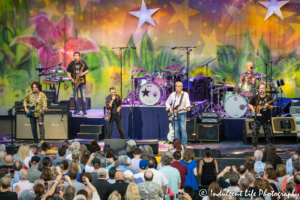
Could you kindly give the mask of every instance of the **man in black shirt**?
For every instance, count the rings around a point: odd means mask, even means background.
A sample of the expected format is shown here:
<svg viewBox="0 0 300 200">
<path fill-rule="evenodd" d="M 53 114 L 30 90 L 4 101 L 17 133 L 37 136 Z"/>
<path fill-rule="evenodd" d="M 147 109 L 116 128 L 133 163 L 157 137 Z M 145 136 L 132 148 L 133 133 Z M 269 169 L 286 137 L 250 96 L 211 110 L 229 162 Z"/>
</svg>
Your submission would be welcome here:
<svg viewBox="0 0 300 200">
<path fill-rule="evenodd" d="M 100 199 L 106 199 L 109 197 L 105 195 L 107 195 L 107 191 L 108 187 L 110 187 L 111 184 L 109 183 L 105 180 L 106 176 L 106 172 L 107 173 L 105 168 L 100 168 L 97 173 L 98 177 L 98 179 L 96 180 L 93 179 L 93 183 L 92 183 L 97 190 L 98 193 L 100 197 Z"/>
<path fill-rule="evenodd" d="M 113 127 L 113 123 L 115 120 L 117 127 L 121 139 L 125 139 L 124 132 L 122 128 L 121 117 L 121 110 L 122 108 L 120 95 L 116 94 L 116 88 L 114 87 L 112 87 L 108 90 L 110 91 L 110 95 L 107 96 L 105 100 L 106 107 L 105 112 L 105 121 L 109 122 L 108 123 L 108 129 L 106 137 L 106 139 L 110 139 L 112 132 Z"/>
<path fill-rule="evenodd" d="M 18 200 L 18 196 L 16 192 L 11 192 L 10 189 L 11 181 L 11 177 L 9 176 L 5 176 L 1 178 L 1 186 L 2 186 L 0 190 L 0 199 L 1 199 Z"/>
<path fill-rule="evenodd" d="M 89 73 L 89 71 L 88 67 L 84 61 L 82 60 L 80 60 L 80 52 L 75 51 L 73 55 L 74 56 L 74 60 L 70 62 L 67 68 L 67 75 L 70 79 L 71 77 L 73 88 L 73 93 L 75 105 L 75 109 L 74 114 L 79 114 L 80 111 L 78 101 L 78 90 L 80 90 L 82 102 L 82 110 L 84 115 L 86 115 L 87 114 L 86 109 L 86 79 L 85 75 Z M 76 88 L 74 87 L 75 85 L 75 80 L 77 76 L 81 76 L 79 77 L 82 78 L 83 82 L 79 84 L 80 85 Z"/>
<path fill-rule="evenodd" d="M 123 199 L 126 193 L 127 188 L 129 184 L 125 182 L 124 181 L 124 175 L 122 171 L 117 171 L 115 175 L 115 179 L 116 181 L 115 183 L 110 185 L 107 190 L 107 198 L 113 191 L 117 190 L 120 195 L 121 195 Z"/>
<path fill-rule="evenodd" d="M 271 142 L 271 113 L 273 106 L 273 100 L 272 96 L 266 94 L 267 87 L 266 84 L 260 84 L 259 87 L 259 94 L 252 97 L 248 105 L 253 114 L 252 115 L 255 113 L 256 119 L 255 117 L 252 135 L 252 142 L 254 145 L 253 151 L 257 149 L 258 136 L 260 127 L 262 124 L 265 136 L 265 140 L 267 144 Z M 255 109 L 255 107 L 260 107 L 261 109 Z M 255 111 L 260 110 L 259 113 Z"/>
</svg>

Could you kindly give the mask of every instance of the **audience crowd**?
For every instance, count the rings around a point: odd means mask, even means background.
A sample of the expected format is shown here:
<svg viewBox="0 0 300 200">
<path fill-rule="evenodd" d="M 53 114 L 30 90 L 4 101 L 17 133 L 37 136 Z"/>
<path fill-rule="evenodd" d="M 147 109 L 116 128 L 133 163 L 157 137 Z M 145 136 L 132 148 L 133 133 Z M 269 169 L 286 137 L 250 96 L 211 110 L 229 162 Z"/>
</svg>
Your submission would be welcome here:
<svg viewBox="0 0 300 200">
<path fill-rule="evenodd" d="M 296 200 L 300 192 L 300 163 L 299 159 L 300 147 L 296 147 L 295 153 L 283 166 L 282 159 L 277 154 L 274 144 L 268 144 L 264 151 L 256 150 L 253 158 L 247 158 L 245 162 L 238 166 L 227 166 L 220 173 L 217 160 L 211 157 L 213 153 L 209 147 L 204 149 L 203 159 L 196 161 L 194 151 L 190 148 L 184 149 L 180 148 L 181 141 L 174 138 L 173 149 L 168 151 L 161 156 L 159 164 L 154 156 L 151 146 L 147 145 L 137 147 L 136 141 L 128 140 L 126 150 L 116 152 L 109 145 L 105 145 L 102 151 L 90 152 L 85 145 L 81 144 L 77 141 L 71 143 L 64 141 L 53 157 L 49 156 L 50 144 L 44 141 L 40 146 L 34 145 L 22 144 L 13 155 L 7 154 L 5 145 L 0 144 L 0 200 L 101 200 L 155 200 L 184 199 L 188 200 L 197 199 L 209 200 L 226 199 L 246 200 L 250 199 L 267 200 L 283 199 Z"/>
</svg>

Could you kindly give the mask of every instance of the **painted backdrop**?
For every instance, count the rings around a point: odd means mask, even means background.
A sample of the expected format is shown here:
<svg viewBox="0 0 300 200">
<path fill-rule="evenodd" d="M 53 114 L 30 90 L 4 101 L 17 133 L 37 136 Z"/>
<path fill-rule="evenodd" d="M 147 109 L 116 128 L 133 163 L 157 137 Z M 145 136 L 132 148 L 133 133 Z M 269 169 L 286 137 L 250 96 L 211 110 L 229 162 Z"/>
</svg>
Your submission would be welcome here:
<svg viewBox="0 0 300 200">
<path fill-rule="evenodd" d="M 137 30 L 139 19 L 128 13 L 141 10 L 142 0 L 0 0 L 0 115 L 5 115 L 14 102 L 23 98 L 30 89 L 30 83 L 38 79 L 36 69 L 40 65 L 45 68 L 49 68 L 63 61 L 62 66 L 66 68 L 72 57 L 73 51 L 80 51 L 90 70 L 87 79 L 87 96 L 92 97 L 92 108 L 101 108 L 104 104 L 104 98 L 108 93 L 108 88 L 113 85 L 119 88 L 120 82 L 120 63 L 119 52 L 111 47 L 126 46 L 136 46 L 136 49 L 128 49 L 123 52 L 123 97 L 129 92 L 130 76 L 126 71 L 130 66 L 143 68 L 150 73 L 174 64 L 169 60 L 183 54 L 184 50 L 171 50 L 171 46 L 197 46 L 191 53 L 190 68 L 190 76 L 197 77 L 205 75 L 205 69 L 202 65 L 222 52 L 221 56 L 209 65 L 208 75 L 219 74 L 229 82 L 236 83 L 240 73 L 246 70 L 245 62 L 252 61 L 256 66 L 263 62 L 256 54 L 257 49 L 267 62 L 273 59 L 273 72 L 274 80 L 283 78 L 286 84 L 283 88 L 286 97 L 295 97 L 300 95 L 300 0 L 291 0 L 281 8 L 283 19 L 274 14 L 264 21 L 268 9 L 256 0 L 145 0 L 148 9 L 160 8 L 152 17 L 156 27 L 146 23 Z M 66 82 L 62 84 L 59 100 L 69 99 L 72 94 L 72 88 L 70 83 Z M 186 57 L 182 56 L 176 64 L 186 66 Z M 255 69 L 261 73 L 265 73 L 264 65 Z"/>
</svg>

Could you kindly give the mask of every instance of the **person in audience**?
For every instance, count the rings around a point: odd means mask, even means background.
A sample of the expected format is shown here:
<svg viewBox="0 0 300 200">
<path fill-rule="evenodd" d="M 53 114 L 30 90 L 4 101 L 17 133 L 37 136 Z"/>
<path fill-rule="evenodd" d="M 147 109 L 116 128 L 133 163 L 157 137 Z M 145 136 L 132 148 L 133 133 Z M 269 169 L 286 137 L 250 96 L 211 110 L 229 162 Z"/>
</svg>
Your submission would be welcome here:
<svg viewBox="0 0 300 200">
<path fill-rule="evenodd" d="M 263 156 L 263 152 L 259 150 L 256 150 L 254 153 L 254 160 L 255 158 L 254 169 L 255 173 L 257 173 L 261 178 L 263 175 L 264 169 L 265 165 L 266 164 L 261 161 Z"/>
<path fill-rule="evenodd" d="M 122 196 L 121 195 L 118 191 L 113 191 L 109 196 L 107 200 L 121 200 Z"/>
<path fill-rule="evenodd" d="M 167 151 L 166 153 L 165 151 L 165 155 L 167 155 L 170 159 L 172 164 L 173 160 L 173 153 L 171 151 Z M 156 169 L 159 170 L 162 168 L 162 163 L 160 163 L 162 162 L 158 163 Z"/>
<path fill-rule="evenodd" d="M 65 155 L 66 157 L 66 149 L 64 147 L 60 147 L 58 150 L 58 159 L 57 157 L 54 161 L 53 159 L 52 165 L 55 166 L 56 166 L 56 163 L 59 162 L 63 162 L 61 161 L 66 160 Z"/>
<path fill-rule="evenodd" d="M 61 192 L 59 197 L 63 200 L 73 200 L 76 194 L 76 190 L 74 186 L 68 185 L 67 185 L 64 190 L 65 191 Z"/>
<path fill-rule="evenodd" d="M 22 168 L 23 168 L 23 162 L 19 160 L 17 160 L 13 162 L 14 176 L 14 177 L 11 182 L 11 188 L 13 188 L 13 185 L 18 182 L 19 182 L 20 178 L 19 173 Z"/>
<path fill-rule="evenodd" d="M 53 174 L 52 170 L 48 167 L 43 167 L 42 171 L 41 178 L 42 179 L 49 185 L 47 186 L 51 186 L 53 182 L 52 177 L 53 179 Z"/>
<path fill-rule="evenodd" d="M 38 147 L 38 145 L 33 144 L 31 145 L 30 146 L 29 156 L 32 157 L 36 155 L 37 155 Z"/>
<path fill-rule="evenodd" d="M 116 189 L 120 194 L 123 199 L 124 198 L 126 193 L 127 188 L 129 184 L 125 182 L 124 183 L 125 176 L 124 178 L 124 173 L 121 171 L 117 171 L 115 175 L 115 179 L 116 181 L 115 183 L 110 185 L 107 190 L 107 196 L 111 196 L 109 195 L 114 192 Z"/>
<path fill-rule="evenodd" d="M 13 165 L 13 159 L 12 155 L 7 155 L 5 158 L 5 166 L 12 168 L 13 168 L 12 163 Z"/>
<path fill-rule="evenodd" d="M 28 180 L 28 171 L 24 169 L 21 169 L 19 175 L 20 179 L 21 180 L 13 185 L 13 189 L 15 189 L 16 185 L 18 185 L 20 189 L 18 192 L 18 197 L 20 197 L 21 193 L 25 190 L 30 189 L 28 190 L 33 189 L 33 183 L 30 183 Z"/>
<path fill-rule="evenodd" d="M 271 143 L 270 143 L 268 144 L 267 144 L 263 154 L 262 162 L 263 162 L 267 161 L 271 163 L 274 169 L 276 169 L 277 165 L 279 164 L 283 164 L 282 161 L 282 160 L 277 154 L 275 145 Z"/>
<path fill-rule="evenodd" d="M 85 184 L 86 185 L 87 184 L 86 181 L 87 177 L 89 179 L 91 183 L 93 182 L 93 178 L 91 174 L 92 173 L 86 172 L 83 173 L 82 172 L 79 178 L 79 182 Z"/>
<path fill-rule="evenodd" d="M 31 158 L 29 155 L 30 150 L 30 146 L 27 144 L 23 144 L 19 147 L 18 154 L 21 155 L 24 165 L 28 168 L 26 169 L 29 169 L 29 162 Z"/>
<path fill-rule="evenodd" d="M 96 189 L 99 195 L 101 200 L 106 199 L 107 199 L 107 190 L 110 185 L 110 183 L 109 183 L 105 180 L 107 172 L 106 171 L 104 168 L 100 168 L 99 170 L 98 168 L 97 175 L 98 179 L 95 179 L 92 184 L 93 184 L 93 185 Z"/>
<path fill-rule="evenodd" d="M 278 180 L 279 185 L 281 186 L 281 185 L 283 181 L 286 177 L 290 177 L 290 174 L 287 174 L 286 168 L 285 165 L 281 164 L 277 165 L 276 171 L 276 175 Z"/>
<path fill-rule="evenodd" d="M 75 150 L 72 152 L 72 161 L 75 161 L 73 160 L 77 161 L 77 162 L 79 165 L 82 173 L 85 169 L 85 165 L 83 165 L 83 164 L 79 162 L 80 152 L 81 151 Z"/>
<path fill-rule="evenodd" d="M 195 176 L 197 176 L 197 164 L 195 160 L 195 157 L 194 150 L 190 148 L 186 148 L 184 154 L 183 153 L 183 158 L 184 159 L 180 160 L 180 164 L 186 166 L 188 173 L 186 176 L 185 181 L 185 186 L 189 186 L 193 188 L 195 190 L 199 190 L 197 182 Z"/>
<path fill-rule="evenodd" d="M 86 186 L 82 183 L 77 181 L 79 171 L 78 173 L 78 167 L 71 167 L 70 165 L 69 172 L 69 176 L 70 178 L 72 183 L 76 190 L 76 192 L 84 188 Z M 69 183 L 65 184 L 66 186 L 70 184 L 67 184 Z M 70 163 L 74 162 L 76 161 L 73 161 Z"/>
<path fill-rule="evenodd" d="M 205 158 L 199 161 L 199 175 L 201 175 L 201 185 L 209 185 L 216 180 L 216 174 L 220 173 L 219 172 L 218 168 L 218 164 L 216 160 L 212 158 L 211 157 L 212 152 L 210 148 L 205 148 L 204 152 Z"/>
<path fill-rule="evenodd" d="M 129 140 L 127 143 L 126 152 L 127 150 L 127 156 L 129 156 L 132 160 L 134 158 L 133 151 L 137 146 L 136 141 L 134 140 Z"/>
<path fill-rule="evenodd" d="M 117 171 L 115 167 L 113 167 L 109 169 L 109 179 L 106 181 L 111 184 L 115 183 L 115 174 Z"/>
<path fill-rule="evenodd" d="M 0 151 L 4 151 L 6 155 L 6 148 L 5 144 L 0 144 Z"/>
<path fill-rule="evenodd" d="M 75 150 L 79 151 L 80 149 L 80 143 L 77 141 L 73 142 L 71 145 L 71 149 L 69 150 L 75 151 Z M 71 153 L 67 155 L 66 158 L 66 159 L 70 160 L 74 160 L 72 158 L 72 154 Z"/>
<path fill-rule="evenodd" d="M 35 194 L 36 195 L 35 200 L 41 200 L 43 195 L 44 195 L 44 191 L 45 191 L 44 185 L 40 184 L 37 184 L 33 189 L 33 190 Z"/>
<path fill-rule="evenodd" d="M 34 183 L 36 180 L 40 179 L 40 178 L 42 174 L 43 173 L 39 171 L 38 168 L 40 160 L 41 159 L 37 156 L 33 156 L 31 159 L 31 167 L 28 171 L 28 179 L 30 183 Z"/>
<path fill-rule="evenodd" d="M 293 154 L 291 158 L 291 163 L 295 162 L 299 162 L 299 155 L 297 154 Z M 293 175 L 293 166 L 292 165 L 287 168 L 286 169 L 287 172 L 291 175 Z"/>
<path fill-rule="evenodd" d="M 68 173 L 69 163 L 67 160 L 63 160 L 62 162 L 63 166 L 63 175 L 67 174 Z"/>
<path fill-rule="evenodd" d="M 124 174 L 125 182 L 129 184 L 129 183 L 134 182 L 134 180 L 133 173 L 130 171 L 128 170 L 124 172 Z M 142 181 L 143 183 L 143 180 Z"/>
<path fill-rule="evenodd" d="M 287 168 L 292 167 L 292 158 L 289 158 L 286 162 L 286 169 L 289 169 Z M 299 157 L 300 155 L 300 145 L 297 145 L 295 149 L 295 155 L 296 153 Z"/>
<path fill-rule="evenodd" d="M 141 198 L 140 194 L 139 193 L 139 189 L 137 185 L 138 184 L 132 183 L 130 183 L 127 188 L 125 195 L 125 200 L 140 200 Z M 142 198 L 145 200 L 147 199 Z"/>
<path fill-rule="evenodd" d="M 237 173 L 239 173 L 240 179 L 245 178 L 246 173 L 248 173 L 248 170 L 245 165 L 241 164 L 243 165 L 238 166 L 238 167 L 237 169 L 234 165 L 232 168 L 233 171 Z"/>
<path fill-rule="evenodd" d="M 165 175 L 161 172 L 155 169 L 155 163 L 154 159 L 156 158 L 149 158 L 148 161 L 148 170 L 151 171 L 152 171 L 153 175 L 153 180 L 152 180 L 153 182 L 158 184 L 163 188 L 163 192 L 164 196 L 165 196 L 167 189 L 168 180 L 167 179 Z M 177 163 L 181 165 L 178 159 Z M 173 163 L 171 163 L 172 168 L 173 167 L 175 166 L 172 166 Z M 187 175 L 187 171 L 186 169 L 186 173 Z M 181 172 L 180 175 L 181 177 Z M 185 179 L 185 174 L 184 177 Z"/>
<path fill-rule="evenodd" d="M 168 181 L 167 188 L 169 188 L 170 186 L 171 191 L 176 195 L 178 192 L 178 188 L 180 188 L 181 182 L 180 174 L 178 170 L 177 169 L 170 166 L 171 162 L 171 160 L 169 156 L 165 154 L 161 157 L 161 161 L 162 167 L 159 171 L 161 171 L 166 177 Z M 169 199 L 170 197 L 168 193 L 166 193 L 165 196 L 166 199 Z"/>
<path fill-rule="evenodd" d="M 88 185 L 83 189 L 86 190 L 88 195 L 87 200 L 101 200 L 99 193 L 98 193 L 96 188 L 94 186 L 87 177 L 86 181 L 86 185 Z"/>
<path fill-rule="evenodd" d="M 240 199 L 245 199 L 243 200 L 249 199 L 253 199 L 259 196 L 257 195 L 259 194 L 251 193 L 248 191 L 249 187 L 250 184 L 248 179 L 246 178 L 241 178 L 239 185 L 239 186 L 241 190 L 241 192 L 237 198 Z"/>
<path fill-rule="evenodd" d="M 66 151 L 64 158 L 67 158 L 65 157 L 73 152 L 71 151 L 70 150 L 70 145 L 68 141 L 66 139 L 63 143 L 62 141 L 62 145 L 61 148 L 64 148 Z M 58 152 L 56 152 L 56 159 L 58 159 L 60 157 Z"/>
<path fill-rule="evenodd" d="M 254 187 L 258 188 L 260 191 L 264 191 L 265 194 L 271 193 L 272 191 L 272 189 L 268 181 L 264 180 L 261 178 L 256 178 L 254 182 Z M 263 194 L 265 198 L 265 200 L 271 200 L 270 196 L 268 195 L 266 196 Z"/>
<path fill-rule="evenodd" d="M 114 161 L 115 155 L 115 151 L 113 149 L 109 148 L 108 148 L 105 153 L 106 163 L 107 163 L 106 170 L 111 170 L 109 169 L 115 166 L 115 159 Z"/>
<path fill-rule="evenodd" d="M 119 165 L 119 166 L 115 169 L 120 170 L 124 172 L 128 170 L 129 170 L 133 173 L 135 172 L 131 169 L 127 168 L 128 164 L 127 159 L 127 157 L 123 155 L 121 157 L 120 155 L 118 159 Z"/>
<path fill-rule="evenodd" d="M 81 144 L 79 150 L 81 155 L 82 154 L 84 150 L 85 152 L 87 150 L 87 146 L 85 144 Z"/>
<path fill-rule="evenodd" d="M 154 157 L 153 152 L 153 150 L 151 146 L 149 145 L 144 145 L 145 150 L 146 152 L 145 157 L 146 155 L 146 160 L 150 158 L 150 157 Z"/>
<path fill-rule="evenodd" d="M 247 158 L 246 162 L 245 163 L 245 167 L 247 168 L 248 172 L 252 173 L 254 176 L 256 174 L 254 168 L 255 160 L 251 159 L 252 158 Z"/>
<path fill-rule="evenodd" d="M 235 172 L 232 172 L 229 176 L 229 183 L 226 182 L 223 177 L 225 174 L 226 173 L 230 171 L 231 167 L 230 166 L 226 166 L 223 171 L 218 175 L 218 182 L 221 188 L 222 188 L 227 191 L 232 192 L 240 192 L 240 187 L 239 189 L 238 185 L 240 178 L 239 174 Z"/>
<path fill-rule="evenodd" d="M 265 173 L 263 179 L 268 181 L 273 188 L 275 192 L 282 191 L 281 187 L 277 181 L 274 180 L 277 179 L 276 175 L 276 171 L 272 168 L 268 168 Z"/>
<path fill-rule="evenodd" d="M 18 200 L 18 196 L 16 192 L 12 192 L 10 187 L 11 185 L 11 177 L 9 176 L 5 176 L 0 179 L 1 186 L 0 191 L 0 199 L 7 200 Z"/>
<path fill-rule="evenodd" d="M 257 195 L 256 196 L 264 197 L 263 196 L 263 195 L 259 193 L 259 189 L 258 188 L 254 186 L 254 182 L 255 178 L 254 179 L 254 174 L 250 173 L 252 172 L 247 172 L 249 173 L 246 173 L 245 177 L 249 182 L 249 186 L 248 191 L 249 193 L 253 193 Z"/>
<path fill-rule="evenodd" d="M 4 151 L 0 151 L 0 166 L 2 166 L 6 165 L 5 158 L 5 152 Z"/>
<path fill-rule="evenodd" d="M 141 150 L 139 148 L 135 148 L 133 151 L 134 158 L 132 160 L 131 158 L 131 163 L 132 169 L 133 169 L 135 173 L 139 173 L 140 172 L 139 163 L 141 160 Z"/>
<path fill-rule="evenodd" d="M 80 163 L 81 163 L 85 166 L 86 165 L 88 160 L 89 160 L 90 156 L 90 152 L 88 150 L 84 150 L 84 152 L 83 150 L 80 156 Z"/>
<path fill-rule="evenodd" d="M 144 147 L 145 146 L 140 145 L 142 146 L 137 147 L 141 149 L 141 159 L 146 159 L 146 151 Z"/>
<path fill-rule="evenodd" d="M 127 156 L 127 151 L 125 150 L 121 150 L 120 152 L 119 150 L 118 156 L 125 155 L 123 156 Z M 129 157 L 129 156 L 128 155 L 128 157 Z"/>
<path fill-rule="evenodd" d="M 173 143 L 173 149 L 169 150 L 173 153 L 176 151 L 182 152 L 182 144 L 180 139 L 176 138 L 174 139 L 172 145 Z"/>
<path fill-rule="evenodd" d="M 100 159 L 96 158 L 95 157 L 92 161 L 92 164 L 94 168 L 94 170 L 95 171 L 91 172 L 92 178 L 93 176 L 93 180 L 92 184 L 95 180 L 96 182 L 98 178 L 97 172 L 98 174 L 98 170 L 100 169 L 101 164 Z"/>
<path fill-rule="evenodd" d="M 208 190 L 207 195 L 208 196 L 204 196 L 202 200 L 217 200 L 220 198 L 216 195 L 213 194 L 218 194 L 221 190 L 217 182 L 212 182 L 209 186 L 207 192 Z"/>
<path fill-rule="evenodd" d="M 21 195 L 20 196 L 19 200 L 22 200 L 35 199 L 37 195 L 36 195 L 34 191 L 36 187 L 36 186 L 40 184 L 44 186 L 44 181 L 43 179 L 39 179 L 35 181 L 33 186 L 33 190 L 27 190 L 23 191 Z"/>
<path fill-rule="evenodd" d="M 39 160 L 44 161 L 42 160 L 46 157 L 50 159 L 51 161 L 50 165 L 48 166 L 52 166 L 52 158 L 46 155 L 47 152 L 50 148 L 50 144 L 46 142 L 44 142 L 43 144 L 42 142 L 41 149 L 41 154 L 40 152 L 37 156 L 41 159 Z M 41 171 L 43 167 L 43 163 L 44 162 L 40 162 L 38 169 Z"/>
<path fill-rule="evenodd" d="M 149 170 L 145 172 L 144 175 L 145 182 L 140 183 L 137 185 L 141 198 L 145 200 L 159 200 L 159 199 L 164 197 L 164 194 L 162 190 L 160 185 L 152 181 L 153 179 L 154 173 L 153 175 L 152 171 Z"/>
<path fill-rule="evenodd" d="M 188 174 L 188 170 L 186 166 L 180 163 L 181 156 L 181 152 L 177 151 L 176 150 L 173 154 L 173 161 L 170 165 L 170 166 L 175 168 L 179 171 L 181 178 L 181 187 L 182 189 L 185 185 L 185 182 L 187 174 Z"/>
<path fill-rule="evenodd" d="M 146 181 L 144 179 L 144 174 L 148 168 L 148 161 L 146 160 L 141 160 L 139 163 L 140 172 L 136 174 L 133 175 L 135 179 L 141 178 L 144 180 L 142 181 Z"/>
</svg>

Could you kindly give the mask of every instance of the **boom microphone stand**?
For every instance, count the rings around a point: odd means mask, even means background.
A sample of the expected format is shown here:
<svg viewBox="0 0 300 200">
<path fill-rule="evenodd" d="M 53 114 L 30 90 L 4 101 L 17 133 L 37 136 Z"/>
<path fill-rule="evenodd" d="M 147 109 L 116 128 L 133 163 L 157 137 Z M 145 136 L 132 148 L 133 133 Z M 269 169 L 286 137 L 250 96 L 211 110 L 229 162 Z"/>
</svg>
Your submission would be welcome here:
<svg viewBox="0 0 300 200">
<path fill-rule="evenodd" d="M 208 64 L 218 58 L 218 57 L 222 55 L 222 50 L 221 53 L 218 55 L 216 55 L 218 56 L 213 59 L 209 61 L 205 64 L 201 67 L 206 67 L 206 77 L 208 77 Z"/>
<path fill-rule="evenodd" d="M 272 66 L 273 60 L 268 62 L 265 61 L 263 57 L 259 54 L 259 50 L 257 50 L 257 56 L 259 56 L 263 61 L 265 65 L 266 71 L 266 83 L 268 83 L 268 79 L 267 78 L 268 74 L 268 70 L 267 72 L 269 66 L 268 63 L 271 63 L 271 67 L 270 65 L 271 70 L 271 74 L 269 80 L 270 83 L 273 82 L 272 71 L 273 64 Z M 272 89 L 270 86 L 270 90 L 272 96 Z"/>
<path fill-rule="evenodd" d="M 124 49 L 133 48 L 131 49 L 136 49 L 136 47 L 112 47 L 112 49 L 119 49 L 120 57 L 120 70 L 121 68 L 120 72 L 121 86 L 120 85 L 121 89 L 120 87 L 121 92 L 120 97 L 121 95 L 121 102 L 122 100 L 122 65 L 123 61 L 122 50 Z"/>
</svg>

